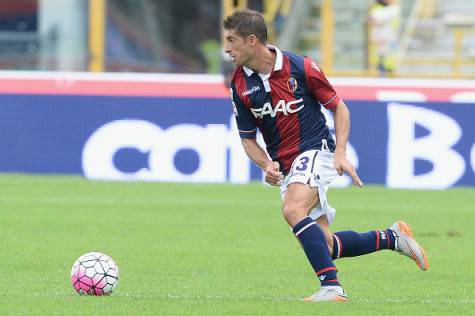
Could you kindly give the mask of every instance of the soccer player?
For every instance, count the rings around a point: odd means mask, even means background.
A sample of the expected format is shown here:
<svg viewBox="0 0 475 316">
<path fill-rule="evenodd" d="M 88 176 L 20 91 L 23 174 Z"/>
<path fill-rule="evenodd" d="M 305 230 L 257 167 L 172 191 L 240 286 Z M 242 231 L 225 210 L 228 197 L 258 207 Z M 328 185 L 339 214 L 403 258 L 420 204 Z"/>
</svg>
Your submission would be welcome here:
<svg viewBox="0 0 475 316">
<path fill-rule="evenodd" d="M 350 126 L 349 111 L 316 63 L 309 58 L 281 51 L 275 46 L 267 45 L 267 27 L 261 14 L 250 10 L 238 10 L 224 20 L 225 38 L 225 51 L 232 59 L 236 67 L 231 83 L 232 102 L 243 147 L 249 158 L 264 170 L 266 183 L 281 187 L 282 213 L 302 247 L 321 284 L 320 290 L 305 299 L 311 301 L 347 301 L 347 296 L 339 282 L 333 260 L 340 258 L 358 256 L 385 249 L 391 249 L 414 260 L 422 271 L 428 268 L 427 258 L 423 249 L 415 240 L 408 225 L 400 220 L 386 230 L 376 230 L 364 233 L 345 231 L 331 233 L 329 227 L 335 215 L 335 210 L 329 204 L 326 193 L 329 185 L 336 176 L 348 172 L 357 186 L 362 187 L 362 182 L 346 156 L 346 148 Z M 322 106 L 333 112 L 335 122 L 336 142 L 332 138 L 321 110 Z M 266 146 L 267 153 L 256 142 L 257 128 L 262 133 Z"/>
</svg>

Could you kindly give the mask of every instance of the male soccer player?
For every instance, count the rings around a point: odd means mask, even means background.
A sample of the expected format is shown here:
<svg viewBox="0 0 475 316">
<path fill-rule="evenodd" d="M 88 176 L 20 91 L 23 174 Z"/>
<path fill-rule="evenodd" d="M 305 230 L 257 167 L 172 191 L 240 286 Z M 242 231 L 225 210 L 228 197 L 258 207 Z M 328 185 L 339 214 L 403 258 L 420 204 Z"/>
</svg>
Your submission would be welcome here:
<svg viewBox="0 0 475 316">
<path fill-rule="evenodd" d="M 347 301 L 347 296 L 337 277 L 337 270 L 333 262 L 337 258 L 358 256 L 385 249 L 394 250 L 414 260 L 422 271 L 429 267 L 424 251 L 414 239 L 409 226 L 403 222 L 397 222 L 387 229 L 360 233 L 349 231 L 331 233 L 329 228 L 336 211 L 329 205 L 326 194 L 330 182 L 339 174 L 348 173 L 358 187 L 364 186 L 354 168 L 345 156 L 350 124 L 349 110 L 328 81 L 320 68 L 311 59 L 288 52 L 282 52 L 276 47 L 267 45 L 267 28 L 263 18 L 257 11 L 240 10 L 227 17 L 224 22 L 225 36 L 225 51 L 232 59 L 236 67 L 231 84 L 231 94 L 242 145 L 250 159 L 264 170 L 266 183 L 276 186 L 280 185 L 283 202 L 282 213 L 302 247 L 321 284 L 320 290 L 305 299 L 311 301 Z M 329 132 L 320 106 L 332 110 L 335 121 L 336 143 Z M 262 133 L 270 159 L 256 141 L 257 128 Z"/>
</svg>

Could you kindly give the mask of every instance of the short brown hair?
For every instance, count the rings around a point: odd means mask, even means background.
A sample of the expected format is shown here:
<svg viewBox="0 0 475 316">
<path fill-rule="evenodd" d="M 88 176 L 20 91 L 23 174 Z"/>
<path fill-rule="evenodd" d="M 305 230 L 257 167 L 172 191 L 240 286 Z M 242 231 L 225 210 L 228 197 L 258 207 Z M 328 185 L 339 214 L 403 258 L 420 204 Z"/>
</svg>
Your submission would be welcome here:
<svg viewBox="0 0 475 316">
<path fill-rule="evenodd" d="M 246 9 L 244 10 L 238 10 L 224 20 L 223 25 L 226 30 L 234 30 L 242 37 L 250 36 L 251 35 L 255 35 L 262 43 L 267 44 L 267 27 L 263 17 L 259 12 L 251 10 Z"/>
</svg>

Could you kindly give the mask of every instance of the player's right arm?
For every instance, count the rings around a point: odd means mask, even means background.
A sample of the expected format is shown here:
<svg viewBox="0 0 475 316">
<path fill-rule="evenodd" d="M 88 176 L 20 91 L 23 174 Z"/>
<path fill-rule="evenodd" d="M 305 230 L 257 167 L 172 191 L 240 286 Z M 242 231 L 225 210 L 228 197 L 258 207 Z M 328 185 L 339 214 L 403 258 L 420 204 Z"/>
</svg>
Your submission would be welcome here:
<svg viewBox="0 0 475 316">
<path fill-rule="evenodd" d="M 243 103 L 237 94 L 233 83 L 231 86 L 231 94 L 234 111 L 235 116 L 239 133 L 243 147 L 248 157 L 265 172 L 265 179 L 268 184 L 275 185 L 279 185 L 283 179 L 283 175 L 279 170 L 279 163 L 270 160 L 262 147 L 258 144 L 256 139 L 257 129 L 257 123 L 255 118 L 251 112 Z"/>
<path fill-rule="evenodd" d="M 265 180 L 268 184 L 276 186 L 280 185 L 283 179 L 283 175 L 280 171 L 279 163 L 275 161 L 271 161 L 268 157 L 266 153 L 258 143 L 257 144 L 256 138 L 240 138 L 244 149 L 249 158 L 265 172 Z"/>
</svg>

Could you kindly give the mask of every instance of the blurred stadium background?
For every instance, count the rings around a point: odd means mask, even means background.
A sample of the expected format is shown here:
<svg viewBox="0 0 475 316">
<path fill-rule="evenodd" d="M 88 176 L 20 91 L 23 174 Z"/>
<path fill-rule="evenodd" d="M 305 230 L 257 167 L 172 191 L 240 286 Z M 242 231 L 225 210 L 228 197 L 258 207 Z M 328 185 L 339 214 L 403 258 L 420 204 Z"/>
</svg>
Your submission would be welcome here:
<svg viewBox="0 0 475 316">
<path fill-rule="evenodd" d="M 352 110 L 353 129 L 348 152 L 367 182 L 399 188 L 446 188 L 456 185 L 475 186 L 475 154 L 473 117 L 475 112 L 475 1 L 400 0 L 397 20 L 399 40 L 395 53 L 395 66 L 392 72 L 379 74 L 372 56 L 369 16 L 374 1 L 314 0 L 310 1 L 272 0 L 205 1 L 151 0 L 1 0 L 0 5 L 0 97 L 3 107 L 0 139 L 10 148 L 0 155 L 0 170 L 6 172 L 77 174 L 96 179 L 244 183 L 261 178 L 261 172 L 248 161 L 239 144 L 223 79 L 232 70 L 221 49 L 221 20 L 236 8 L 247 7 L 262 11 L 269 25 L 270 42 L 289 50 L 312 56 L 322 67 Z M 347 186 L 350 179 L 342 179 L 336 186 Z"/>
<path fill-rule="evenodd" d="M 313 57 L 318 60 L 329 75 L 374 75 L 374 69 L 369 61 L 368 20 L 369 10 L 375 1 L 313 0 L 303 1 L 281 0 L 212 0 L 200 1 L 138 0 L 69 0 L 65 1 L 49 0 L 2 0 L 0 4 L 0 69 L 25 70 L 79 71 L 112 71 L 182 73 L 220 73 L 221 58 L 220 45 L 220 22 L 223 15 L 228 14 L 235 8 L 249 7 L 263 12 L 270 27 L 271 42 L 289 50 L 294 50 Z M 398 50 L 398 66 L 395 76 L 473 78 L 475 71 L 475 4 L 469 0 L 400 0 L 400 38 Z"/>
</svg>

